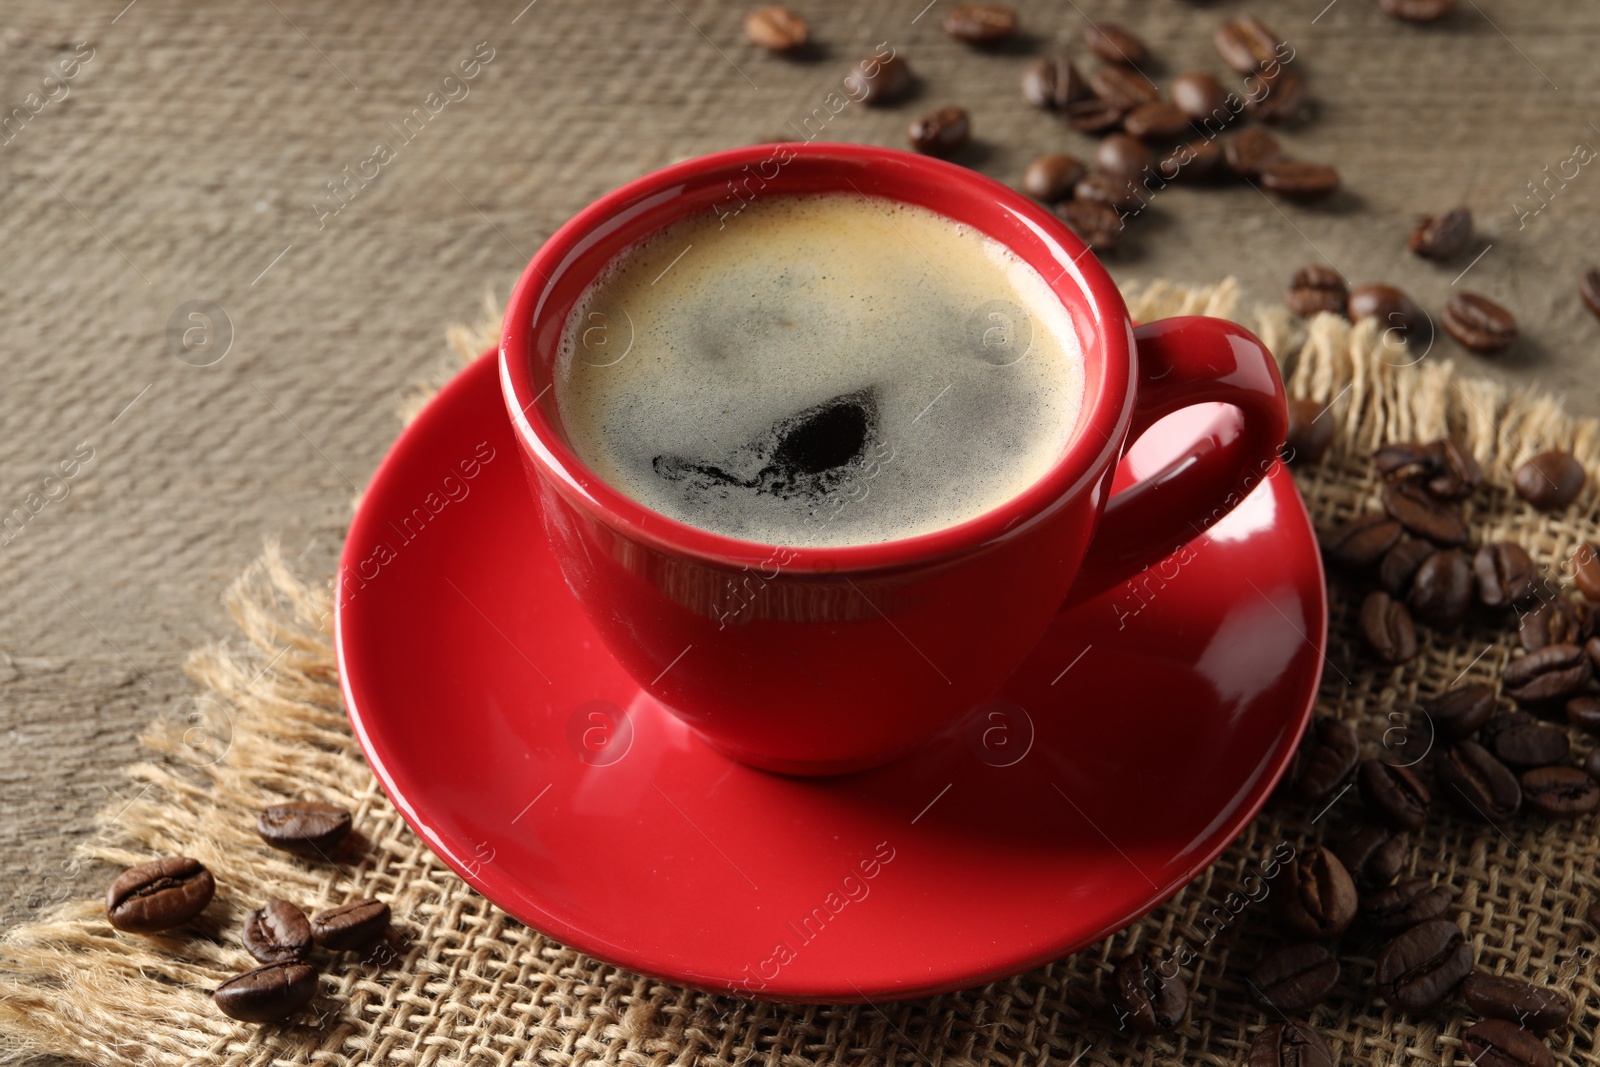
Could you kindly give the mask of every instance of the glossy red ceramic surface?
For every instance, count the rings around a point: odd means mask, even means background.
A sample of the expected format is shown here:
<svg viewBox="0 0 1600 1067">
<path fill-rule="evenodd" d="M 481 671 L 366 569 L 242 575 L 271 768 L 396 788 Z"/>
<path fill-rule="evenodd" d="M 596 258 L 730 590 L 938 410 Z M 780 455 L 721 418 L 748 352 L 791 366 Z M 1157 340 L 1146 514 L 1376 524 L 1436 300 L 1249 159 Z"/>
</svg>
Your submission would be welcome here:
<svg viewBox="0 0 1600 1067">
<path fill-rule="evenodd" d="M 979 714 L 892 764 L 845 778 L 799 779 L 757 771 L 720 755 L 652 699 L 612 656 L 570 594 L 529 493 L 489 356 L 454 380 L 397 442 L 365 493 L 342 559 L 335 630 L 350 720 L 376 774 L 410 825 L 449 866 L 509 913 L 560 941 L 627 968 L 705 989 L 784 1000 L 877 1001 L 976 985 L 1064 955 L 1119 929 L 1180 888 L 1224 848 L 1262 804 L 1304 728 L 1318 680 L 1326 618 L 1321 566 L 1308 520 L 1288 473 L 1276 467 L 1238 508 L 1152 570 L 1063 614 Z M 1146 434 L 1117 471 L 1117 488 L 1136 488 L 1199 439 L 1203 450 L 1222 448 L 1239 432 L 1230 409 L 1189 408 Z"/>
<path fill-rule="evenodd" d="M 1135 337 L 1119 292 L 1079 240 L 1036 202 L 968 169 L 909 153 L 858 145 L 754 145 L 688 161 L 631 182 L 584 209 L 540 247 L 510 298 L 502 340 L 501 379 L 548 537 L 569 587 L 616 659 L 651 695 L 727 753 L 758 766 L 792 773 L 829 774 L 875 766 L 967 715 L 1019 664 L 1069 596 L 1080 600 L 1166 555 L 1213 523 L 1274 463 L 1287 421 L 1275 361 L 1245 329 L 1219 320 L 1192 317 L 1145 325 Z M 878 196 L 928 208 L 1004 242 L 1048 280 L 1071 315 L 1083 345 L 1086 383 L 1082 415 L 1056 466 L 1026 491 L 981 516 L 925 535 L 886 543 L 823 548 L 762 545 L 717 535 L 651 512 L 597 478 L 574 454 L 562 434 L 551 369 L 571 310 L 583 290 L 616 254 L 682 216 L 717 211 L 728 231 L 709 239 L 736 240 L 741 188 L 747 197 L 824 192 Z M 1107 488 L 1126 441 L 1180 406 L 1226 400 L 1242 411 L 1236 432 L 1196 447 L 1129 499 L 1107 502 Z M 1089 547 L 1102 511 L 1109 508 L 1107 538 L 1096 551 Z"/>
</svg>

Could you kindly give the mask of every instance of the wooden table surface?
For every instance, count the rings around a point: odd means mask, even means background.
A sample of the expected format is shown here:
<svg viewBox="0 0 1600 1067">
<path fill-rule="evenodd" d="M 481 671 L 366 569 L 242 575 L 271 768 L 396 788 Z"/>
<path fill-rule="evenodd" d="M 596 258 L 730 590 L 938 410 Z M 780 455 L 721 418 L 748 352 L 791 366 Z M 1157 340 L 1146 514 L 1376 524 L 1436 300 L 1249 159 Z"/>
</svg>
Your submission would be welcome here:
<svg viewBox="0 0 1600 1067">
<path fill-rule="evenodd" d="M 1586 0 L 1465 0 L 1443 24 L 1420 28 L 1388 20 L 1373 0 L 1184 3 L 1177 0 L 1021 0 L 1026 39 L 1014 48 L 979 54 L 943 36 L 945 0 L 796 0 L 820 46 L 805 63 L 768 57 L 742 39 L 742 6 L 705 0 L 535 0 L 325 5 L 302 0 L 11 0 L 0 15 L 0 279 L 6 369 L 0 395 L 0 515 L 25 516 L 0 534 L 0 724 L 0 927 L 26 920 L 52 899 L 99 893 L 105 873 L 61 868 L 97 810 L 128 791 L 116 768 L 139 757 L 135 734 L 156 714 L 182 714 L 192 688 L 180 670 L 187 649 L 232 633 L 217 599 L 227 580 L 274 535 L 309 572 L 330 573 L 354 497 L 397 432 L 396 401 L 443 358 L 443 325 L 475 316 L 486 290 L 502 296 L 539 242 L 578 208 L 624 180 L 690 154 L 785 136 L 834 88 L 848 64 L 888 41 L 921 77 L 919 96 L 891 110 L 849 106 L 828 125 L 826 138 L 901 146 L 908 120 L 949 101 L 970 109 L 978 143 L 963 160 L 1009 184 L 1042 151 L 1091 152 L 1093 143 L 1019 100 L 1018 79 L 1030 56 L 1064 48 L 1082 57 L 1078 34 L 1089 17 L 1119 19 L 1149 40 L 1157 82 L 1194 67 L 1227 75 L 1209 40 L 1220 19 L 1253 9 L 1291 43 L 1316 95 L 1315 119 L 1281 137 L 1294 155 L 1337 164 L 1347 191 L 1315 209 L 1270 200 L 1248 187 L 1162 191 L 1109 267 L 1119 280 L 1240 278 L 1248 298 L 1274 303 L 1293 268 L 1324 260 L 1354 281 L 1393 281 L 1435 313 L 1454 287 L 1478 290 L 1515 310 L 1524 334 L 1512 353 L 1484 361 L 1441 337 L 1425 357 L 1560 393 L 1580 412 L 1600 415 L 1600 326 L 1576 298 L 1577 276 L 1600 259 L 1600 6 Z M 1403 241 L 1416 218 L 1460 204 L 1475 211 L 1480 239 L 1459 262 L 1436 266 L 1409 255 Z M 232 344 L 208 367 L 177 359 L 168 335 L 209 323 Z M 382 144 L 390 149 L 374 176 L 329 193 Z M 463 61 L 478 61 L 477 76 L 464 84 L 443 81 Z"/>
</svg>

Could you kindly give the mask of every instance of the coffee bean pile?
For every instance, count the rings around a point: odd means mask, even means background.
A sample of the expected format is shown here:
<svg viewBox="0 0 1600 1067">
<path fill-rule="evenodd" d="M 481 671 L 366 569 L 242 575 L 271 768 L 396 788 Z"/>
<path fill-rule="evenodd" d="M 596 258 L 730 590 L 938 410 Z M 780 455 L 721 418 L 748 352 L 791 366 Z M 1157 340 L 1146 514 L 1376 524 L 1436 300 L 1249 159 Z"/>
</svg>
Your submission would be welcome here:
<svg viewBox="0 0 1600 1067">
<path fill-rule="evenodd" d="M 1323 311 L 1343 315 L 1355 322 L 1373 318 L 1390 338 L 1431 342 L 1432 337 L 1419 337 L 1421 324 L 1433 321 L 1401 290 L 1388 284 L 1372 283 L 1349 289 L 1343 277 L 1328 267 L 1313 264 L 1293 273 L 1285 291 L 1285 304 L 1295 313 L 1306 317 Z M 1498 353 L 1512 346 L 1518 335 L 1518 324 L 1511 312 L 1483 295 L 1463 290 L 1456 292 L 1444 306 L 1439 319 L 1445 331 L 1464 347 L 1483 356 Z M 1449 213 L 1467 219 L 1465 225 L 1470 232 L 1470 215 L 1463 207 Z M 1425 247 L 1434 248 L 1430 237 L 1422 239 Z M 1412 245 L 1415 250 L 1418 240 L 1414 232 Z M 1430 218 L 1418 232 L 1436 220 Z"/>
<path fill-rule="evenodd" d="M 263 1023 L 284 1019 L 307 1006 L 318 991 L 318 969 L 312 957 L 315 947 L 330 953 L 356 952 L 377 948 L 390 929 L 390 907 L 376 899 L 361 899 L 309 916 L 291 902 L 272 899 L 248 914 L 239 936 L 244 949 L 262 965 L 227 979 L 213 992 L 215 1003 L 224 1014 L 241 1021 Z M 107 889 L 106 912 L 112 927 L 128 933 L 153 934 L 175 929 L 200 915 L 215 894 L 215 878 L 201 862 L 187 857 L 165 857 L 124 870 Z M 305 857 L 324 859 L 348 837 L 353 819 L 346 809 L 314 802 L 295 802 L 267 807 L 258 814 L 256 830 L 267 845 Z"/>
</svg>

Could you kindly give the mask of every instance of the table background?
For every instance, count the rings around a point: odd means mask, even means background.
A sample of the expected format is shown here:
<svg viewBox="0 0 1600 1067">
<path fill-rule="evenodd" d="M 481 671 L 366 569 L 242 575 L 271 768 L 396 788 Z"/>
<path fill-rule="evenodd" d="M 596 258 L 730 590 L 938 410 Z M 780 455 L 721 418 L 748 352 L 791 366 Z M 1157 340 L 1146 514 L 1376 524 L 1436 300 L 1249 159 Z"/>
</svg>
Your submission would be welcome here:
<svg viewBox="0 0 1600 1067">
<path fill-rule="evenodd" d="M 1089 17 L 1120 19 L 1151 43 L 1157 82 L 1192 67 L 1227 74 L 1208 41 L 1217 21 L 1253 9 L 1292 43 L 1317 98 L 1315 120 L 1281 136 L 1293 155 L 1336 163 L 1347 188 L 1330 206 L 1307 208 L 1271 201 L 1247 187 L 1163 191 L 1109 266 L 1118 280 L 1239 278 L 1248 297 L 1274 303 L 1293 268 L 1325 260 L 1355 282 L 1390 280 L 1435 312 L 1478 250 L 1491 246 L 1459 282 L 1513 308 L 1525 334 L 1510 354 L 1479 360 L 1442 336 L 1425 356 L 1563 394 L 1575 411 L 1600 415 L 1600 327 L 1576 299 L 1577 275 L 1600 262 L 1600 165 L 1570 163 L 1540 211 L 1528 190 L 1600 136 L 1600 8 L 1583 0 L 1466 0 L 1444 24 L 1415 28 L 1386 19 L 1372 2 L 1019 2 L 1026 40 L 998 53 L 971 52 L 938 29 L 947 0 L 925 1 L 799 0 L 820 47 L 806 63 L 769 57 L 742 40 L 743 5 L 691 0 L 318 4 L 297 0 L 11 1 L 0 15 L 0 104 L 13 121 L 0 135 L 0 307 L 5 325 L 0 414 L 0 515 L 46 501 L 17 532 L 0 532 L 0 727 L 0 928 L 33 917 L 50 901 L 99 892 L 106 874 L 69 864 L 70 846 L 92 830 L 91 813 L 130 794 L 115 768 L 139 757 L 135 734 L 156 714 L 182 715 L 191 689 L 180 668 L 187 649 L 231 633 L 217 595 L 271 534 L 308 570 L 332 570 L 352 499 L 396 433 L 396 402 L 444 359 L 443 324 L 476 316 L 486 290 L 502 296 L 536 245 L 584 203 L 629 178 L 687 155 L 787 135 L 877 42 L 891 42 L 922 79 L 919 96 L 889 111 L 850 106 L 828 125 L 827 138 L 900 146 L 908 120 L 945 102 L 969 108 L 978 142 L 961 160 L 1011 184 L 1042 151 L 1092 152 L 1092 142 L 1020 102 L 1017 81 L 1030 56 L 1063 47 L 1082 57 L 1076 34 Z M 1403 239 L 1417 217 L 1462 203 L 1474 209 L 1481 239 L 1459 262 L 1440 267 L 1408 255 Z M 225 314 L 233 340 L 218 363 L 197 368 L 175 358 L 166 331 L 187 301 L 208 301 Z M 492 55 L 470 87 L 406 140 L 395 129 L 473 51 Z M 394 156 L 333 215 L 327 188 L 383 141 Z M 81 59 L 70 82 L 45 81 L 72 55 Z M 40 481 L 68 459 L 81 464 L 70 480 Z"/>
</svg>

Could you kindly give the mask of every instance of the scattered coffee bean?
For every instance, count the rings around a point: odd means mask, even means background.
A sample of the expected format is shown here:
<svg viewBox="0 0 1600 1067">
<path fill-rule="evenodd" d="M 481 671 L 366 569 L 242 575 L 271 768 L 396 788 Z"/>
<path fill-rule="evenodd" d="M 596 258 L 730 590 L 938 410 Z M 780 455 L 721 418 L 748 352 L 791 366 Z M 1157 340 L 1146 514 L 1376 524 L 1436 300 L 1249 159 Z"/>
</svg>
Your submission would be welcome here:
<svg viewBox="0 0 1600 1067">
<path fill-rule="evenodd" d="M 1259 129 L 1251 128 L 1243 131 L 1229 139 L 1224 147 L 1224 155 L 1228 168 L 1237 175 L 1248 178 L 1257 177 L 1268 167 L 1280 161 L 1283 156 L 1281 146 L 1271 134 Z"/>
<path fill-rule="evenodd" d="M 1245 112 L 1257 120 L 1269 123 L 1293 122 L 1305 116 L 1310 102 L 1310 94 L 1307 82 L 1301 75 L 1291 70 L 1281 69 L 1275 77 L 1267 79 L 1264 74 L 1260 76 L 1264 92 L 1254 95 L 1247 95 L 1245 99 Z"/>
<path fill-rule="evenodd" d="M 1414 576 L 1407 602 L 1414 617 L 1437 628 L 1450 629 L 1460 625 L 1471 607 L 1474 585 L 1472 567 L 1463 553 L 1451 549 L 1432 554 L 1420 564 Z"/>
<path fill-rule="evenodd" d="M 1538 766 L 1521 774 L 1520 783 L 1527 805 L 1545 816 L 1553 818 L 1571 818 L 1592 813 L 1600 808 L 1600 783 L 1579 768 L 1568 766 Z"/>
<path fill-rule="evenodd" d="M 1434 885 L 1426 879 L 1410 879 L 1394 885 L 1376 890 L 1363 898 L 1360 906 L 1360 919 L 1366 926 L 1380 933 L 1398 933 L 1424 922 L 1440 918 L 1448 911 L 1454 900 L 1454 893 L 1448 885 Z"/>
<path fill-rule="evenodd" d="M 1434 498 L 1418 485 L 1407 482 L 1386 484 L 1382 492 L 1382 502 L 1386 512 L 1412 533 L 1441 546 L 1457 546 L 1465 544 L 1470 536 L 1470 531 L 1460 513 Z"/>
<path fill-rule="evenodd" d="M 1600 269 L 1591 269 L 1581 276 L 1579 290 L 1582 301 L 1592 314 L 1600 319 Z"/>
<path fill-rule="evenodd" d="M 1317 716 L 1312 721 L 1300 743 L 1288 773 L 1298 797 L 1311 803 L 1327 799 L 1341 786 L 1355 768 L 1360 756 L 1360 743 L 1354 726 L 1346 721 L 1329 716 Z"/>
<path fill-rule="evenodd" d="M 1114 102 L 1095 97 L 1077 101 L 1065 106 L 1064 113 L 1067 124 L 1076 131 L 1088 134 L 1099 134 L 1109 132 L 1119 127 L 1128 108 Z"/>
<path fill-rule="evenodd" d="M 1139 180 L 1155 161 L 1154 153 L 1141 141 L 1125 133 L 1113 133 L 1102 140 L 1096 148 L 1094 161 L 1097 168 L 1108 174 L 1135 181 Z"/>
<path fill-rule="evenodd" d="M 1302 1013 L 1316 1006 L 1331 992 L 1338 980 L 1340 969 L 1337 958 L 1328 946 L 1319 942 L 1288 944 L 1268 952 L 1251 972 L 1250 982 L 1257 999 L 1266 1006 L 1285 1012 Z"/>
<path fill-rule="evenodd" d="M 1396 331 L 1400 337 L 1407 337 L 1423 318 L 1423 314 L 1407 295 L 1395 287 L 1382 284 L 1368 284 L 1351 289 L 1348 300 L 1348 313 L 1352 320 L 1375 319 L 1383 331 Z"/>
<path fill-rule="evenodd" d="M 1357 776 L 1359 789 L 1368 808 L 1395 828 L 1414 832 L 1420 830 L 1426 822 L 1431 802 L 1431 791 L 1418 775 L 1409 767 L 1387 763 L 1379 759 L 1369 759 L 1361 763 Z"/>
<path fill-rule="evenodd" d="M 1536 704 L 1567 699 L 1583 692 L 1592 676 L 1592 666 L 1583 649 L 1570 643 L 1547 646 L 1509 661 L 1502 674 L 1502 688 L 1506 695 L 1522 704 Z"/>
<path fill-rule="evenodd" d="M 1305 399 L 1291 399 L 1288 403 L 1289 424 L 1286 439 L 1293 461 L 1315 463 L 1320 459 L 1332 442 L 1335 435 L 1334 417 L 1326 405 L 1318 401 Z"/>
<path fill-rule="evenodd" d="M 1600 542 L 1592 541 L 1584 541 L 1575 549 L 1570 559 L 1573 576 L 1573 584 L 1581 595 L 1592 603 L 1600 604 Z"/>
<path fill-rule="evenodd" d="M 1334 1061 L 1328 1045 L 1317 1031 L 1308 1024 L 1297 1021 L 1269 1025 L 1256 1035 L 1251 1045 L 1247 1067 L 1334 1067 Z"/>
<path fill-rule="evenodd" d="M 1459 207 L 1442 214 L 1424 219 L 1411 233 L 1408 240 L 1408 247 L 1414 253 L 1425 258 L 1441 261 L 1451 259 L 1463 250 L 1472 237 L 1473 227 L 1470 209 Z"/>
<path fill-rule="evenodd" d="M 1469 683 L 1448 689 L 1443 693 L 1422 702 L 1422 708 L 1437 735 L 1444 741 L 1452 741 L 1468 736 L 1485 724 L 1495 711 L 1495 694 L 1491 687 L 1481 683 Z"/>
<path fill-rule="evenodd" d="M 1025 100 L 1034 106 L 1049 110 L 1062 110 L 1072 103 L 1090 99 L 1094 94 L 1071 60 L 1061 56 L 1040 58 L 1027 67 L 1022 78 L 1022 94 Z"/>
<path fill-rule="evenodd" d="M 1084 44 L 1097 56 L 1110 63 L 1118 63 L 1136 67 L 1145 64 L 1149 59 L 1148 48 L 1141 39 L 1125 27 L 1113 22 L 1090 23 L 1083 33 Z"/>
<path fill-rule="evenodd" d="M 1437 781 L 1443 793 L 1465 813 L 1485 821 L 1499 823 L 1516 815 L 1521 805 L 1521 788 L 1516 776 L 1487 749 L 1471 740 L 1462 740 L 1449 749 L 1435 767 Z"/>
<path fill-rule="evenodd" d="M 1318 536 L 1323 550 L 1335 563 L 1356 570 L 1364 570 L 1374 565 L 1401 539 L 1403 532 L 1399 523 L 1381 513 L 1367 513 Z"/>
<path fill-rule="evenodd" d="M 1177 146 L 1165 154 L 1157 164 L 1158 173 L 1165 178 L 1187 184 L 1198 184 L 1211 181 L 1224 173 L 1226 166 L 1222 145 L 1213 140 L 1201 138 Z"/>
<path fill-rule="evenodd" d="M 1048 203 L 1056 203 L 1070 196 L 1075 185 L 1088 173 L 1083 163 L 1073 156 L 1057 153 L 1039 157 L 1030 164 L 1024 174 L 1022 183 L 1023 189 L 1027 194 Z"/>
<path fill-rule="evenodd" d="M 325 855 L 347 836 L 352 826 L 351 813 L 343 808 L 315 802 L 293 802 L 265 807 L 258 815 L 256 826 L 259 836 L 269 845 L 278 849 L 311 855 Z"/>
<path fill-rule="evenodd" d="M 913 80 L 909 66 L 898 54 L 883 58 L 874 55 L 860 61 L 845 78 L 845 91 L 850 97 L 867 106 L 879 106 L 894 102 L 909 90 Z"/>
<path fill-rule="evenodd" d="M 775 52 L 789 52 L 802 47 L 808 42 L 808 27 L 806 22 L 792 11 L 781 5 L 773 4 L 754 9 L 747 14 L 744 21 L 744 28 L 747 38 L 759 47 Z"/>
<path fill-rule="evenodd" d="M 1519 623 L 1519 638 L 1525 651 L 1533 652 L 1552 644 L 1566 644 L 1581 645 L 1594 634 L 1595 613 L 1588 603 L 1557 595 L 1523 616 Z"/>
<path fill-rule="evenodd" d="M 1509 311 L 1479 294 L 1461 291 L 1453 295 L 1443 308 L 1441 322 L 1445 330 L 1462 346 L 1481 354 L 1498 353 L 1510 347 L 1518 335 L 1516 320 Z"/>
<path fill-rule="evenodd" d="M 1600 746 L 1590 750 L 1584 761 L 1584 770 L 1590 777 L 1600 781 Z"/>
<path fill-rule="evenodd" d="M 1449 996 L 1473 969 L 1475 953 L 1459 928 L 1447 919 L 1432 919 L 1407 929 L 1387 944 L 1378 955 L 1375 977 L 1379 992 L 1386 1004 L 1399 1010 L 1415 1012 L 1425 1011 Z"/>
<path fill-rule="evenodd" d="M 334 951 L 343 951 L 363 948 L 377 940 L 390 925 L 390 909 L 388 904 L 375 899 L 362 899 L 319 913 L 310 919 L 312 935 L 317 944 Z"/>
<path fill-rule="evenodd" d="M 1165 959 L 1152 948 L 1123 958 L 1114 968 L 1112 997 L 1119 1015 L 1139 1030 L 1150 1033 L 1174 1029 L 1181 1023 L 1188 1009 L 1189 992 L 1174 963 Z"/>
<path fill-rule="evenodd" d="M 990 3 L 963 3 L 952 8 L 946 15 L 943 22 L 944 31 L 951 36 L 970 44 L 988 45 L 1009 37 L 1015 32 L 1017 24 L 1016 12 L 1008 6 Z"/>
<path fill-rule="evenodd" d="M 242 934 L 242 941 L 246 950 L 261 963 L 274 963 L 306 958 L 310 953 L 312 938 L 309 922 L 301 909 L 286 901 L 273 900 L 247 914 Z"/>
<path fill-rule="evenodd" d="M 1583 646 L 1591 664 L 1592 673 L 1600 673 L 1600 635 L 1589 639 Z"/>
<path fill-rule="evenodd" d="M 1114 103 L 1125 113 L 1141 105 L 1159 99 L 1159 91 L 1147 78 L 1124 67 L 1115 65 L 1106 65 L 1097 68 L 1089 74 L 1089 84 L 1099 98 Z"/>
<path fill-rule="evenodd" d="M 960 107 L 946 106 L 913 121 L 907 129 L 907 139 L 913 149 L 921 153 L 942 157 L 950 155 L 966 145 L 970 137 L 970 120 L 967 112 Z"/>
<path fill-rule="evenodd" d="M 1459 439 L 1450 437 L 1428 446 L 1435 457 L 1434 468 L 1426 483 L 1427 490 L 1436 497 L 1446 500 L 1461 500 L 1471 495 L 1482 482 L 1482 470 L 1471 450 Z"/>
<path fill-rule="evenodd" d="M 1515 978 L 1488 974 L 1482 971 L 1474 971 L 1461 985 L 1460 994 L 1469 1007 L 1480 1014 L 1521 1024 L 1529 1029 L 1542 1032 L 1564 1025 L 1570 1017 L 1573 1004 L 1564 994 L 1550 987 L 1540 986 Z"/>
<path fill-rule="evenodd" d="M 154 933 L 178 926 L 197 916 L 212 899 L 215 889 L 214 877 L 199 861 L 186 857 L 165 857 L 126 869 L 109 885 L 106 897 L 107 918 L 114 928 L 128 933 Z"/>
<path fill-rule="evenodd" d="M 1216 125 L 1225 125 L 1232 119 L 1233 113 L 1227 106 L 1229 92 L 1215 75 L 1204 71 L 1192 71 L 1181 74 L 1172 82 L 1169 92 L 1173 103 L 1189 117 L 1197 122 L 1209 121 Z"/>
<path fill-rule="evenodd" d="M 1516 1023 L 1505 1019 L 1492 1018 L 1470 1025 L 1461 1035 L 1462 1051 L 1468 1063 L 1482 1067 L 1555 1067 L 1555 1058 L 1548 1046 L 1536 1036 Z"/>
<path fill-rule="evenodd" d="M 1124 116 L 1123 125 L 1126 132 L 1141 139 L 1159 141 L 1168 141 L 1192 132 L 1189 117 L 1175 105 L 1164 101 L 1158 100 L 1138 106 Z"/>
<path fill-rule="evenodd" d="M 1570 741 L 1565 730 L 1544 723 L 1524 712 L 1509 712 L 1493 716 L 1480 732 L 1480 742 L 1508 767 L 1517 770 L 1546 766 L 1564 761 L 1570 752 Z"/>
<path fill-rule="evenodd" d="M 1536 594 L 1536 569 L 1531 557 L 1522 546 L 1512 542 L 1497 542 L 1481 546 L 1474 558 L 1473 569 L 1479 600 L 1487 607 L 1496 609 L 1509 607 L 1518 602 L 1527 600 Z"/>
<path fill-rule="evenodd" d="M 1277 919 L 1281 927 L 1291 934 L 1311 940 L 1332 940 L 1345 931 L 1356 916 L 1358 899 L 1353 880 L 1335 854 L 1326 847 L 1319 846 L 1298 854 L 1282 875 L 1285 880 L 1282 890 L 1274 895 Z"/>
<path fill-rule="evenodd" d="M 1291 278 L 1285 294 L 1285 303 L 1297 315 L 1308 316 L 1321 312 L 1340 314 L 1344 312 L 1348 296 L 1348 289 L 1342 276 L 1330 268 L 1314 264 L 1298 270 Z"/>
<path fill-rule="evenodd" d="M 1392 834 L 1386 826 L 1376 823 L 1362 823 L 1339 844 L 1335 851 L 1359 889 L 1371 890 L 1388 885 L 1402 870 L 1409 851 L 1409 840 L 1405 834 Z"/>
<path fill-rule="evenodd" d="M 1324 198 L 1337 191 L 1340 185 L 1340 178 L 1336 169 L 1330 166 L 1311 162 L 1290 160 L 1280 160 L 1264 167 L 1260 174 L 1260 181 L 1266 189 L 1296 200 L 1312 200 Z"/>
<path fill-rule="evenodd" d="M 1439 453 L 1433 446 L 1419 442 L 1406 441 L 1386 443 L 1377 449 L 1373 456 L 1375 468 L 1389 481 L 1413 481 L 1431 479 L 1439 469 Z"/>
<path fill-rule="evenodd" d="M 1079 200 L 1103 204 L 1118 212 L 1120 220 L 1122 213 L 1136 212 L 1143 204 L 1138 185 L 1128 178 L 1092 169 L 1074 188 L 1074 197 Z"/>
<path fill-rule="evenodd" d="M 1600 697 L 1586 696 L 1573 697 L 1566 703 L 1565 710 L 1568 721 L 1592 734 L 1600 734 Z"/>
<path fill-rule="evenodd" d="M 1553 450 L 1537 454 L 1518 467 L 1513 476 L 1513 487 L 1522 498 L 1539 510 L 1550 511 L 1564 509 L 1576 499 L 1586 479 L 1586 473 L 1573 455 L 1563 451 Z"/>
<path fill-rule="evenodd" d="M 1252 74 L 1278 60 L 1278 53 L 1283 41 L 1254 15 L 1247 15 L 1219 24 L 1213 35 L 1213 42 L 1219 54 L 1226 64 L 1239 73 Z"/>
<path fill-rule="evenodd" d="M 318 987 L 317 970 L 304 960 L 288 960 L 269 964 L 232 977 L 221 984 L 214 992 L 214 1001 L 224 1014 L 239 1021 L 262 1023 L 278 1021 L 300 1011 L 315 997 Z"/>
<path fill-rule="evenodd" d="M 1398 543 L 1385 554 L 1379 565 L 1379 583 L 1390 595 L 1398 599 L 1405 599 L 1410 591 L 1413 580 L 1421 564 L 1438 551 L 1435 546 L 1426 540 L 1408 538 Z"/>
<path fill-rule="evenodd" d="M 1116 210 L 1098 202 L 1073 199 L 1058 204 L 1055 209 L 1057 216 L 1094 252 L 1106 252 L 1115 249 L 1122 240 L 1124 225 L 1120 215 Z"/>
<path fill-rule="evenodd" d="M 1383 662 L 1393 664 L 1407 662 L 1418 654 L 1414 625 L 1404 604 L 1379 589 L 1368 594 L 1362 605 L 1359 622 L 1361 633 L 1371 651 Z"/>
<path fill-rule="evenodd" d="M 1423 23 L 1435 21 L 1443 17 L 1455 8 L 1456 0 L 1380 0 L 1380 5 L 1384 12 L 1395 18 L 1410 22 Z"/>
</svg>

